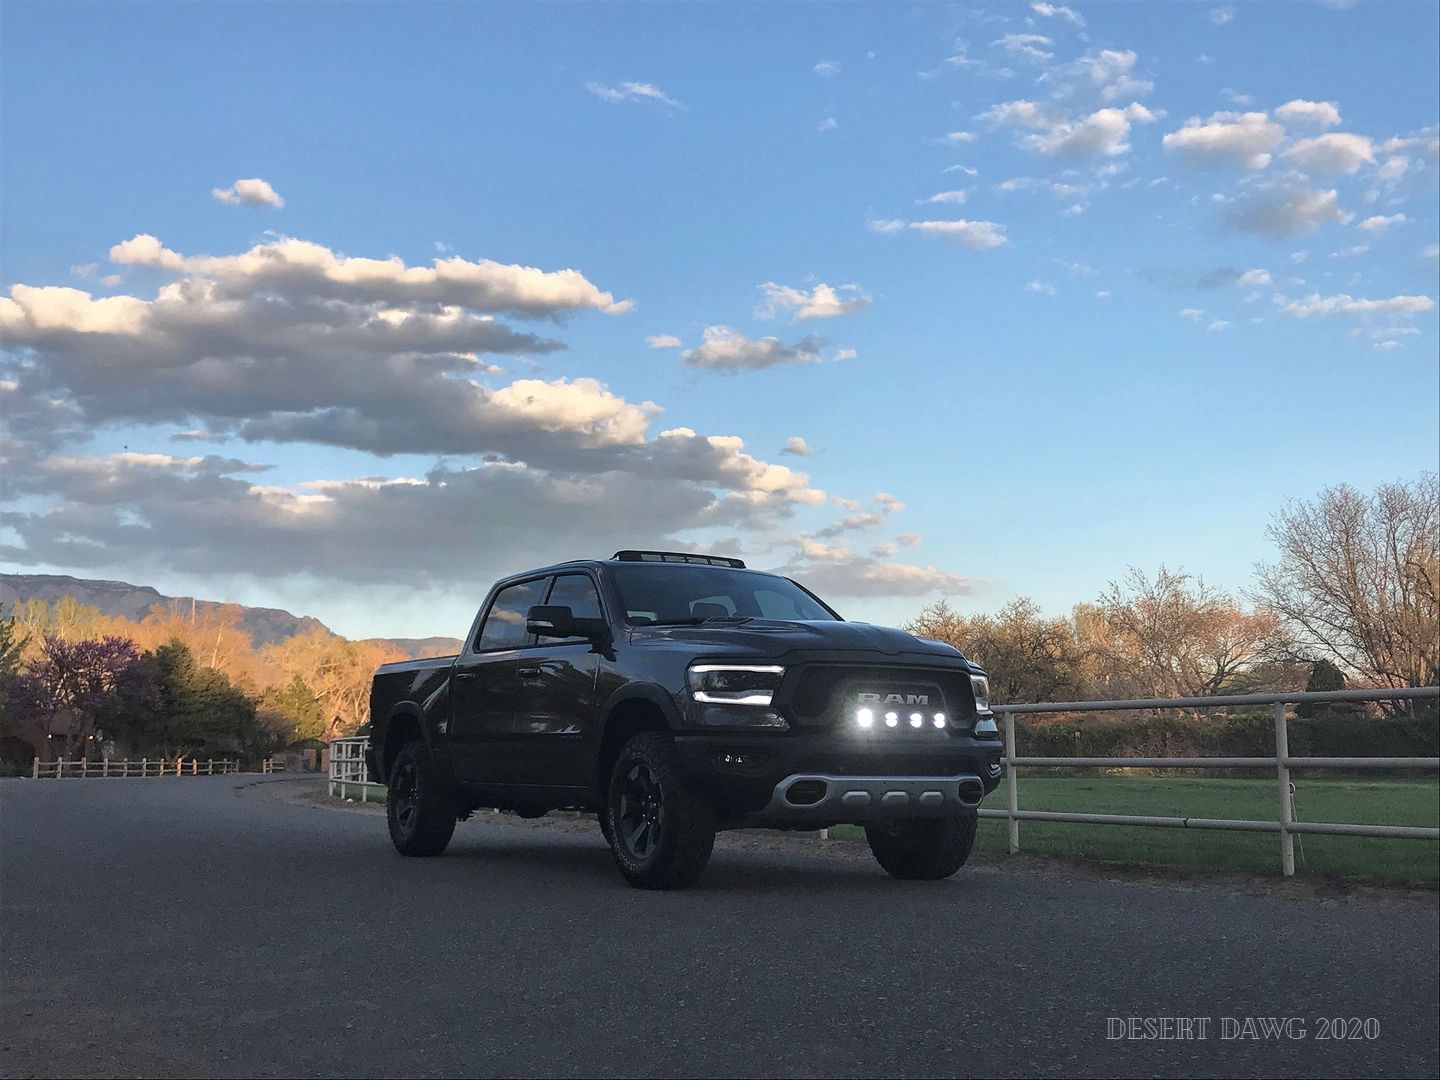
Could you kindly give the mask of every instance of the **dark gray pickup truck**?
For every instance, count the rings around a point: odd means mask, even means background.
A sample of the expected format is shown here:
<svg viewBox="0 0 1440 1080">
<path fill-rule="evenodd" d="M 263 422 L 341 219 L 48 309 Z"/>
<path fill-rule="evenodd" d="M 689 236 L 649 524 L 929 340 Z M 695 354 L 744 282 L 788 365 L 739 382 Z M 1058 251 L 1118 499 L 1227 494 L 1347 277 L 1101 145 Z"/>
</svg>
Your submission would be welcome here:
<svg viewBox="0 0 1440 1080">
<path fill-rule="evenodd" d="M 389 786 L 389 830 L 396 848 L 405 855 L 440 855 L 459 821 L 484 806 L 536 818 L 555 808 L 596 812 L 622 875 L 638 887 L 679 888 L 698 882 L 719 829 L 757 826 L 812 830 L 840 823 L 862 824 L 879 865 L 898 878 L 934 880 L 957 872 L 972 851 L 979 801 L 999 783 L 1001 750 L 984 673 L 952 646 L 889 628 L 845 621 L 818 597 L 788 578 L 746 569 L 740 560 L 670 552 L 622 551 L 610 559 L 567 562 L 507 578 L 493 586 L 458 656 L 385 664 L 375 674 L 371 700 L 369 770 Z"/>
</svg>

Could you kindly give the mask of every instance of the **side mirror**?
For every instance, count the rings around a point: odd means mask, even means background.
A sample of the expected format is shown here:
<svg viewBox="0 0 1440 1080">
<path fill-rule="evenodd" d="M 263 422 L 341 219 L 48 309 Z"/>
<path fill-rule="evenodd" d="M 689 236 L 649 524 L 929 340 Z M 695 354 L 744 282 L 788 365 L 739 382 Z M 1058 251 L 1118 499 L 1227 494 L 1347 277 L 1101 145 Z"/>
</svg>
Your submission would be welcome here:
<svg viewBox="0 0 1440 1080">
<path fill-rule="evenodd" d="M 570 607 L 561 605 L 536 605 L 529 609 L 527 615 L 527 632 L 544 637 L 561 638 L 578 637 L 597 640 L 604 636 L 606 628 L 604 620 L 596 618 L 578 618 L 574 616 Z"/>
</svg>

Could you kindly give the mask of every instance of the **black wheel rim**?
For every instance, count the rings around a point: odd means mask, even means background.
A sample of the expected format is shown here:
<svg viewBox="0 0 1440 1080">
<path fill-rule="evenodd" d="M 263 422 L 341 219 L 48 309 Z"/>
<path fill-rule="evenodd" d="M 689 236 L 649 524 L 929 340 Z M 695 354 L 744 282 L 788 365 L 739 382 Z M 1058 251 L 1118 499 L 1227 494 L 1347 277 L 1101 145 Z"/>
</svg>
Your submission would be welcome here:
<svg viewBox="0 0 1440 1080">
<path fill-rule="evenodd" d="M 398 766 L 392 782 L 390 794 L 390 805 L 395 815 L 397 825 L 403 833 L 408 834 L 412 829 L 418 809 L 418 774 L 414 762 L 403 762 Z"/>
<path fill-rule="evenodd" d="M 619 802 L 618 824 L 620 837 L 628 853 L 638 860 L 644 861 L 652 856 L 656 848 L 664 821 L 663 793 L 657 777 L 648 765 L 637 763 L 628 772 L 622 785 Z"/>
</svg>

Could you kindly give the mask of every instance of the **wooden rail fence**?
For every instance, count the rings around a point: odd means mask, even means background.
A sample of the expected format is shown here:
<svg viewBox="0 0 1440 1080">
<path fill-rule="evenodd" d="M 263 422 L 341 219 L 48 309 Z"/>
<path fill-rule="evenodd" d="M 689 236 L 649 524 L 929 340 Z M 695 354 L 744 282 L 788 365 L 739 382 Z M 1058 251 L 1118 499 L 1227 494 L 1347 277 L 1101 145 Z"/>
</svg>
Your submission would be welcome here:
<svg viewBox="0 0 1440 1080">
<path fill-rule="evenodd" d="M 239 761 L 227 759 L 152 759 L 43 761 L 36 756 L 32 768 L 32 778 L 107 778 L 215 775 L 233 774 L 239 771 Z"/>
</svg>

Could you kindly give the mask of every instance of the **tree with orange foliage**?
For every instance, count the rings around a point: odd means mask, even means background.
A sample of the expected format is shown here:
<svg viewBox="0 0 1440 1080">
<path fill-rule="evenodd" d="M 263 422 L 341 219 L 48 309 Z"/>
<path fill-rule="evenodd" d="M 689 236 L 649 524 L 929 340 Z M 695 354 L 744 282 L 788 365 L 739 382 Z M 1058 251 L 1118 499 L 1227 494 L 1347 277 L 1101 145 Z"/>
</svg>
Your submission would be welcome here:
<svg viewBox="0 0 1440 1080">
<path fill-rule="evenodd" d="M 368 722 L 370 690 L 375 669 L 381 664 L 403 658 L 403 653 L 396 647 L 369 642 L 350 641 L 318 629 L 297 635 L 263 650 L 265 659 L 281 671 L 287 679 L 299 675 L 321 704 L 325 739 L 351 735 Z"/>
</svg>

